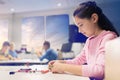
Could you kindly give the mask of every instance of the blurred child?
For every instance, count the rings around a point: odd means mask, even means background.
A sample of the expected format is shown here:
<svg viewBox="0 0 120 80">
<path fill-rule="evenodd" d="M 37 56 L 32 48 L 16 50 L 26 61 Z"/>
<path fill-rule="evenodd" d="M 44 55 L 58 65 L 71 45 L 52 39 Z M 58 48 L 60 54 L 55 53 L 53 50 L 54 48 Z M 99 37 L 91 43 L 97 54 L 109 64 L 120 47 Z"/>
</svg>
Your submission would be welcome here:
<svg viewBox="0 0 120 80">
<path fill-rule="evenodd" d="M 14 58 L 18 58 L 18 56 L 15 50 L 15 45 L 12 41 L 12 43 L 10 43 L 9 54 Z"/>
<path fill-rule="evenodd" d="M 44 53 L 42 52 L 37 53 L 38 56 L 41 61 L 44 59 L 47 59 L 49 61 L 58 59 L 57 58 L 57 54 L 54 50 L 50 48 L 50 43 L 47 41 L 45 41 L 43 45 L 43 49 L 45 52 Z"/>
<path fill-rule="evenodd" d="M 10 45 L 11 44 L 7 41 L 5 41 L 2 46 L 1 50 L 0 51 L 0 60 L 9 60 L 13 59 L 12 56 L 9 55 L 8 52 Z"/>
</svg>

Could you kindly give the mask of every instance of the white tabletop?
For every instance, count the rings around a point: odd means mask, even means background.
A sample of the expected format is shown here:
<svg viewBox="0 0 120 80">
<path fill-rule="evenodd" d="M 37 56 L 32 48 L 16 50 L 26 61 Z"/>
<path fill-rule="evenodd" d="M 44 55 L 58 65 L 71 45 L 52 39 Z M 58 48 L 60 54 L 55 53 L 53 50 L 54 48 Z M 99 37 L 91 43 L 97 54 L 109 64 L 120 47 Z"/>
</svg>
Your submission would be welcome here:
<svg viewBox="0 0 120 80">
<path fill-rule="evenodd" d="M 85 77 L 78 76 L 67 74 L 54 74 L 50 72 L 49 72 L 45 74 L 41 74 L 40 72 L 32 73 L 26 73 L 22 72 L 16 73 L 13 75 L 9 75 L 9 72 L 12 71 L 16 71 L 22 68 L 27 68 L 25 67 L 29 68 L 26 66 L 0 66 L 0 79 L 3 80 L 89 80 L 89 78 Z M 37 70 L 44 70 L 42 69 L 46 70 L 47 69 L 47 65 L 36 65 L 28 67 L 32 69 L 33 69 L 33 70 L 37 68 Z"/>
<path fill-rule="evenodd" d="M 39 64 L 43 65 L 41 64 L 47 64 L 48 60 L 46 59 L 45 59 L 42 61 L 41 61 L 38 59 L 21 59 L 19 60 L 12 60 L 4 61 L 0 61 L 0 67 L 1 65 L 5 65 L 9 66 L 7 65 L 11 66 L 16 65 L 16 66 L 20 65 L 18 66 L 23 65 L 27 65 L 25 64 L 30 65 L 41 65 Z"/>
<path fill-rule="evenodd" d="M 22 59 L 18 60 L 12 60 L 4 61 L 0 61 L 0 63 L 45 63 L 49 61 L 45 59 L 42 61 L 41 61 L 38 59 Z"/>
</svg>

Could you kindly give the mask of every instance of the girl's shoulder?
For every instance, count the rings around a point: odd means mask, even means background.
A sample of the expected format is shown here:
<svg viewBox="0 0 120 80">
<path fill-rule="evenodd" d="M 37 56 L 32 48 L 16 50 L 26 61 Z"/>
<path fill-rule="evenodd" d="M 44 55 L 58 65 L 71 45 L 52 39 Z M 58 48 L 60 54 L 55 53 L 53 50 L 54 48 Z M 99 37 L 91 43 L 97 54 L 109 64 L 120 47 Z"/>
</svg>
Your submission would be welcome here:
<svg viewBox="0 0 120 80">
<path fill-rule="evenodd" d="M 106 38 L 111 39 L 117 38 L 117 34 L 115 32 L 109 31 L 103 31 L 105 32 L 101 35 L 101 39 L 108 39 Z"/>
<path fill-rule="evenodd" d="M 118 37 L 117 36 L 115 32 L 109 31 L 105 31 L 101 36 L 99 40 L 99 44 L 101 45 L 105 45 L 106 42 L 114 39 Z"/>
</svg>

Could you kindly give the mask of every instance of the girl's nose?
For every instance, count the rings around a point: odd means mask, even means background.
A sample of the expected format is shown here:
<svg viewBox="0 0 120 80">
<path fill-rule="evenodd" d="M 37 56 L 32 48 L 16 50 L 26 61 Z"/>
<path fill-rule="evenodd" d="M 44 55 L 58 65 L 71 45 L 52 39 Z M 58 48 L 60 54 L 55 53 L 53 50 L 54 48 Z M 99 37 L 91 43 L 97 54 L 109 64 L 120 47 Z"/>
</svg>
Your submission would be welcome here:
<svg viewBox="0 0 120 80">
<path fill-rule="evenodd" d="M 83 31 L 80 27 L 79 29 L 79 33 L 83 33 Z"/>
</svg>

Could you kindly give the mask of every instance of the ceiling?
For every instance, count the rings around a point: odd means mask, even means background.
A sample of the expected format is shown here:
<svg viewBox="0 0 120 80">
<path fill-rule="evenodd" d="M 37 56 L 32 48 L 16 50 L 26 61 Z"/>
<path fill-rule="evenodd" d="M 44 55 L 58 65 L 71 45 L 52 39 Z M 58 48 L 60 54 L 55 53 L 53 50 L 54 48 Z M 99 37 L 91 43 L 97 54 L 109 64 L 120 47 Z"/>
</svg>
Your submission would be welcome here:
<svg viewBox="0 0 120 80">
<path fill-rule="evenodd" d="M 16 13 L 24 12 L 33 11 L 48 10 L 58 9 L 63 8 L 68 8 L 73 7 L 77 5 L 81 2 L 87 1 L 89 0 L 0 0 L 0 14 L 11 13 L 13 12 Z M 107 1 L 116 1 L 114 0 L 94 0 L 99 3 L 103 3 Z"/>
</svg>

